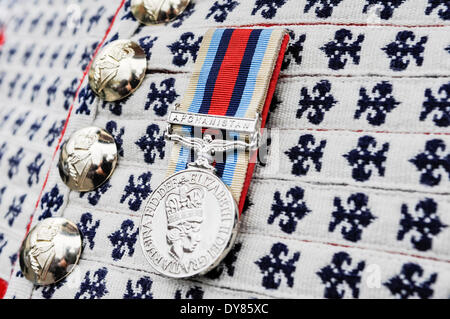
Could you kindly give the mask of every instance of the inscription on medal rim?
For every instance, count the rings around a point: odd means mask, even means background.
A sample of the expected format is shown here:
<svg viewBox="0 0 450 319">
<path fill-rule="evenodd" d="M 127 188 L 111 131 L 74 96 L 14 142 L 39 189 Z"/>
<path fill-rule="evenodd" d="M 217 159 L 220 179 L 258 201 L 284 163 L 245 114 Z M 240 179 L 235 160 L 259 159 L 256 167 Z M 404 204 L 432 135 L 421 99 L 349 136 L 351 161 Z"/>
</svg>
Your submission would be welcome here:
<svg viewBox="0 0 450 319">
<path fill-rule="evenodd" d="M 178 278 L 194 276 L 209 271 L 223 258 L 230 247 L 229 243 L 234 239 L 236 231 L 238 213 L 235 202 L 229 190 L 218 177 L 207 171 L 192 169 L 174 174 L 168 178 L 155 190 L 145 206 L 144 213 L 141 220 L 140 237 L 144 254 L 150 263 L 156 270 L 165 275 Z M 161 226 L 161 217 L 167 221 L 167 229 Z M 160 222 L 154 222 L 158 217 Z"/>
</svg>

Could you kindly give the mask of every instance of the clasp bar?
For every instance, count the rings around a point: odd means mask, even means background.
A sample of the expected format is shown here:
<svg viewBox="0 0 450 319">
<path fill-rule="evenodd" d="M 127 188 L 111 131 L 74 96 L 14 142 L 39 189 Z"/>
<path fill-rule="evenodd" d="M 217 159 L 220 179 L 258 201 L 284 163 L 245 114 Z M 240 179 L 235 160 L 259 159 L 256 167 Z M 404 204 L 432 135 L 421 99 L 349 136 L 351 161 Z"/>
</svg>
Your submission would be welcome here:
<svg viewBox="0 0 450 319">
<path fill-rule="evenodd" d="M 179 111 L 177 105 L 175 109 L 171 111 L 168 116 L 168 125 L 165 134 L 165 138 L 172 141 L 178 142 L 184 146 L 194 149 L 198 157 L 196 161 L 188 164 L 189 167 L 198 167 L 215 170 L 212 164 L 216 153 L 223 153 L 229 150 L 233 149 L 255 151 L 259 148 L 260 142 L 260 133 L 261 117 L 259 113 L 256 118 L 252 119 L 217 115 L 203 114 Z M 213 139 L 210 134 L 205 134 L 202 138 L 185 136 L 173 132 L 173 125 L 190 126 L 201 128 L 224 130 L 228 132 L 243 133 L 249 136 L 248 142 L 240 140 L 233 140 Z"/>
</svg>

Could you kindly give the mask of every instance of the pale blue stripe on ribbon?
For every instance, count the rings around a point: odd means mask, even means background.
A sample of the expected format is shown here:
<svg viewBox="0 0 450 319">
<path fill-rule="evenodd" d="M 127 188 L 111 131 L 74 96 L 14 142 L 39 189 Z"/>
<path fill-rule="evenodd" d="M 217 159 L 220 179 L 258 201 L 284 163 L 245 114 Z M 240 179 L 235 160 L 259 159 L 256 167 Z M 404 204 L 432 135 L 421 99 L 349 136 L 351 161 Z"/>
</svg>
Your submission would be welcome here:
<svg viewBox="0 0 450 319">
<path fill-rule="evenodd" d="M 235 117 L 244 117 L 248 109 L 253 96 L 254 91 L 257 77 L 259 73 L 264 56 L 265 56 L 266 50 L 272 34 L 272 30 L 265 29 L 261 33 L 255 51 L 246 83 L 239 107 L 236 113 Z M 234 176 L 234 174 L 238 158 L 237 153 L 228 155 L 226 162 L 222 179 L 228 186 L 231 186 Z M 239 137 L 239 134 L 234 135 Z"/>
<path fill-rule="evenodd" d="M 179 153 L 178 160 L 176 165 L 175 172 L 178 172 L 185 169 L 187 164 L 188 158 L 190 154 L 190 149 L 183 146 L 182 146 Z"/>
<path fill-rule="evenodd" d="M 238 153 L 236 152 L 230 152 L 227 156 L 225 166 L 223 172 L 222 179 L 223 181 L 226 185 L 231 187 L 233 180 L 235 169 L 237 163 L 238 157 Z M 235 138 L 238 139 L 239 137 L 239 133 L 235 133 L 234 132 L 230 133 L 231 138 Z"/>
<path fill-rule="evenodd" d="M 265 29 L 261 33 L 252 61 L 249 73 L 247 79 L 245 87 L 241 100 L 240 104 L 235 116 L 238 117 L 244 117 L 248 109 L 253 96 L 254 91 L 257 77 L 260 70 L 261 65 L 266 52 L 267 47 L 271 37 L 273 30 Z"/>
<path fill-rule="evenodd" d="M 192 102 L 188 109 L 189 112 L 199 113 L 198 112 L 201 105 L 207 80 L 219 46 L 223 33 L 226 29 L 217 29 L 214 33 L 211 39 L 206 57 L 201 70 L 197 84 L 196 91 Z M 177 172 L 185 169 L 187 164 L 188 158 L 190 154 L 190 150 L 185 147 L 181 147 L 175 171 Z M 190 134 L 189 127 L 182 127 L 182 131 L 187 134 Z"/>
<path fill-rule="evenodd" d="M 197 85 L 195 94 L 192 102 L 189 108 L 189 112 L 193 112 L 198 113 L 203 99 L 205 89 L 209 74 L 216 56 L 218 47 L 221 41 L 222 36 L 225 30 L 226 29 L 217 29 L 214 33 L 211 39 L 207 54 L 204 61 L 199 77 Z"/>
</svg>

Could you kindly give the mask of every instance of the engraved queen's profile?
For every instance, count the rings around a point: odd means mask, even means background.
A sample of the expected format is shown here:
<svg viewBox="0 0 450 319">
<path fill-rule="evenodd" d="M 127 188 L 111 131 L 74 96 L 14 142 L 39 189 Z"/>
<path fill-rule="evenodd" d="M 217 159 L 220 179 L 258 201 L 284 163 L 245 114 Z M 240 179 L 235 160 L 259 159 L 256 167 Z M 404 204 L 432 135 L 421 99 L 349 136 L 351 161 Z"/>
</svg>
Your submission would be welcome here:
<svg viewBox="0 0 450 319">
<path fill-rule="evenodd" d="M 132 58 L 134 55 L 134 51 L 130 43 L 126 43 L 124 44 L 115 44 L 108 53 L 102 56 L 96 64 L 94 68 L 94 80 L 95 86 L 97 93 L 101 93 L 111 80 L 115 78 L 119 71 L 119 68 L 121 64 L 121 61 L 127 58 Z"/>
<path fill-rule="evenodd" d="M 52 223 L 41 227 L 37 232 L 36 239 L 29 252 L 31 267 L 36 275 L 41 280 L 45 280 L 54 259 L 55 255 L 55 246 L 53 240 L 59 230 L 59 226 Z"/>
<path fill-rule="evenodd" d="M 196 248 L 201 239 L 200 236 L 200 228 L 203 221 L 203 199 L 205 195 L 204 190 L 199 187 L 191 187 L 184 185 L 178 189 L 178 192 L 171 193 L 167 198 L 165 203 L 168 225 L 167 241 L 170 246 L 170 255 L 178 261 L 182 261 L 186 253 L 192 253 Z"/>
<path fill-rule="evenodd" d="M 97 142 L 98 138 L 97 134 L 83 134 L 76 137 L 74 142 L 73 149 L 69 151 L 68 158 L 68 163 L 69 173 L 77 185 L 82 185 L 87 175 L 92 164 L 91 148 L 93 144 Z"/>
</svg>

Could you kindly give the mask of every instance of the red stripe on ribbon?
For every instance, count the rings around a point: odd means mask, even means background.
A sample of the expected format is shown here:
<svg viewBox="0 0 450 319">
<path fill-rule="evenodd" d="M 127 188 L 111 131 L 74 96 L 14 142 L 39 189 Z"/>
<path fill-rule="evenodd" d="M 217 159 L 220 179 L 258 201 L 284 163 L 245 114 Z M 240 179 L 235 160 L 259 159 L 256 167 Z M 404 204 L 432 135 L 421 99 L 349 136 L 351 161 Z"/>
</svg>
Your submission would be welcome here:
<svg viewBox="0 0 450 319">
<path fill-rule="evenodd" d="M 227 110 L 232 96 L 242 61 L 247 45 L 249 37 L 252 31 L 251 29 L 235 29 L 229 43 L 227 51 L 224 58 L 218 75 L 216 81 L 213 95 L 208 113 L 216 115 L 226 115 Z"/>
</svg>

